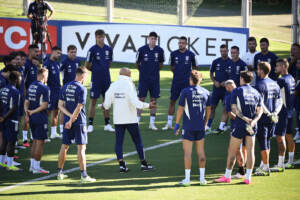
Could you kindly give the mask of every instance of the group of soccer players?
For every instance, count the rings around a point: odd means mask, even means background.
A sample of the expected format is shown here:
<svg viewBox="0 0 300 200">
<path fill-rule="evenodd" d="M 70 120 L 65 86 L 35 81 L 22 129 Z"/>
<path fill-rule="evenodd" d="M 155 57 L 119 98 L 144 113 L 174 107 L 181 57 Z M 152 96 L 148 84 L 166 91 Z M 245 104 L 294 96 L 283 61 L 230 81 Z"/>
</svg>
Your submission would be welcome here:
<svg viewBox="0 0 300 200">
<path fill-rule="evenodd" d="M 278 59 L 276 55 L 268 50 L 270 42 L 265 38 L 260 40 L 261 53 L 256 51 L 256 40 L 253 36 L 248 39 L 248 45 L 249 51 L 240 58 L 239 46 L 231 46 L 230 51 L 230 59 L 228 46 L 220 45 L 220 51 L 221 57 L 214 60 L 210 68 L 210 77 L 213 83 L 212 93 L 199 86 L 203 75 L 197 71 L 196 55 L 187 48 L 187 37 L 181 36 L 178 43 L 178 49 L 170 53 L 170 64 L 173 74 L 167 122 L 162 131 L 173 129 L 173 118 L 176 102 L 179 98 L 179 103 L 174 131 L 178 135 L 180 127 L 179 122 L 183 115 L 183 121 L 182 132 L 185 168 L 185 179 L 179 183 L 186 186 L 190 184 L 190 177 L 192 146 L 195 140 L 198 157 L 200 176 L 200 184 L 205 185 L 205 164 L 204 139 L 206 133 L 222 133 L 228 129 L 227 122 L 230 117 L 230 130 L 231 134 L 225 175 L 215 182 L 231 182 L 231 174 L 236 159 L 240 170 L 233 178 L 240 178 L 245 177 L 245 183 L 249 185 L 254 164 L 254 146 L 256 137 L 261 150 L 261 165 L 255 172 L 256 175 L 270 175 L 270 171 L 283 171 L 287 168 L 291 168 L 300 161 L 294 162 L 295 141 L 292 136 L 294 111 L 296 110 L 298 129 L 300 124 L 299 101 L 300 87 L 295 80 L 300 80 L 300 45 L 292 44 L 290 60 Z M 60 62 L 62 52 L 59 47 L 53 47 L 51 54 L 41 66 L 38 58 L 39 48 L 35 45 L 30 45 L 28 49 L 28 56 L 23 52 L 13 52 L 4 58 L 5 67 L 0 74 L 0 130 L 1 134 L 0 149 L 0 165 L 11 171 L 19 171 L 18 163 L 14 161 L 15 145 L 18 139 L 19 125 L 22 121 L 23 147 L 29 147 L 28 129 L 30 128 L 32 144 L 29 170 L 34 173 L 50 173 L 40 166 L 44 143 L 56 138 L 62 138 L 62 145 L 59 153 L 58 166 L 58 179 L 64 179 L 63 169 L 69 145 L 76 142 L 82 182 L 92 182 L 96 180 L 87 175 L 85 152 L 87 141 L 87 133 L 94 130 L 93 126 L 97 100 L 102 95 L 103 99 L 111 84 L 110 69 L 113 59 L 113 51 L 111 47 L 105 44 L 105 32 L 98 29 L 95 33 L 96 44 L 89 49 L 84 67 L 81 67 L 80 60 L 76 57 L 77 49 L 74 45 L 67 46 L 67 57 Z M 160 71 L 165 60 L 163 49 L 157 45 L 158 34 L 151 32 L 148 37 L 148 43 L 137 50 L 136 64 L 139 71 L 138 90 L 138 99 L 143 102 L 149 91 L 151 104 L 156 105 L 160 94 Z M 275 134 L 278 145 L 278 164 L 273 168 L 269 168 L 270 140 Z M 83 85 L 87 75 L 87 70 L 91 71 L 90 105 L 87 120 L 85 110 L 87 91 Z M 223 107 L 220 125 L 216 131 L 211 129 L 217 105 L 221 99 Z M 154 131 L 158 130 L 155 124 L 157 106 L 152 106 L 150 110 L 150 119 L 149 128 Z M 103 109 L 105 123 L 104 130 L 111 132 L 115 131 L 110 123 L 110 111 Z M 48 138 L 48 115 L 51 122 L 50 140 Z M 284 163 L 286 148 L 290 154 L 288 162 Z M 57 133 L 57 127 L 60 114 L 60 134 Z M 141 117 L 142 110 L 137 110 L 138 122 Z M 61 71 L 63 75 L 62 86 L 60 78 Z M 294 139 L 300 139 L 299 131 Z"/>
</svg>

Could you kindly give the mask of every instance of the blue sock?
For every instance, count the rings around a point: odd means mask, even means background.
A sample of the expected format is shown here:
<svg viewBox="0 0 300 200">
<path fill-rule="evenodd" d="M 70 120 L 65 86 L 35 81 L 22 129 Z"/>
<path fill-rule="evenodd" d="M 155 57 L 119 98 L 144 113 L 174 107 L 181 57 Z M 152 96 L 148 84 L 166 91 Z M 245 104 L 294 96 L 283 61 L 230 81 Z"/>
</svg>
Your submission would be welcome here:
<svg viewBox="0 0 300 200">
<path fill-rule="evenodd" d="M 207 126 L 210 127 L 211 127 L 213 121 L 214 120 L 210 118 L 208 121 L 208 122 Z"/>
<path fill-rule="evenodd" d="M 85 170 L 81 170 L 81 176 L 84 178 L 88 176 L 87 173 L 87 171 Z"/>
</svg>

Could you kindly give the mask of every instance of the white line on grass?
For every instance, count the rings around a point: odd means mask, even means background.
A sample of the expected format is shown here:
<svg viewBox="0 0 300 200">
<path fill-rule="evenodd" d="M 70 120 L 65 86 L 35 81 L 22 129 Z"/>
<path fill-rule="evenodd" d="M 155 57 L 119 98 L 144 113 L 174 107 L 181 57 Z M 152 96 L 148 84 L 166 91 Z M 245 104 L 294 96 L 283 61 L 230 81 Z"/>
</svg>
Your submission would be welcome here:
<svg viewBox="0 0 300 200">
<path fill-rule="evenodd" d="M 26 185 L 28 185 L 35 182 L 40 181 L 46 180 L 57 176 L 57 173 L 55 173 L 42 177 L 38 178 L 23 182 L 17 184 L 2 188 L 0 188 L 0 192 L 2 192 L 18 187 Z M 164 147 L 169 146 L 169 145 L 178 143 L 182 140 L 181 139 L 177 139 L 172 141 L 160 144 L 145 148 L 144 151 L 148 151 Z M 87 163 L 87 167 L 91 167 L 96 165 L 105 163 L 110 162 L 116 160 L 115 156 L 111 158 L 109 158 L 92 163 L 88 164 Z M 64 170 L 64 174 L 65 174 L 80 170 L 80 168 L 79 167 L 75 167 L 75 168 Z M 122 157 L 126 157 L 130 156 L 135 155 L 138 153 L 135 151 L 127 153 Z"/>
</svg>

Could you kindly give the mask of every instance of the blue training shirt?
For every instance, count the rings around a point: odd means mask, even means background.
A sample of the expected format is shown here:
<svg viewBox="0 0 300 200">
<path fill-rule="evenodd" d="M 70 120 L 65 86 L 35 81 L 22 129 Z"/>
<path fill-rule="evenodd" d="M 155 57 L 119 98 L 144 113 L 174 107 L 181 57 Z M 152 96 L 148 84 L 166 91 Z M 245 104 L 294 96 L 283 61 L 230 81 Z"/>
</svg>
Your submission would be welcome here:
<svg viewBox="0 0 300 200">
<path fill-rule="evenodd" d="M 228 65 L 229 67 L 231 63 L 231 59 L 229 58 L 225 59 L 225 60 L 221 57 L 220 57 L 216 59 L 212 62 L 212 64 L 210 68 L 210 72 L 215 74 L 215 80 L 221 83 L 222 82 L 228 80 L 228 75 L 227 70 L 228 72 Z"/>
<path fill-rule="evenodd" d="M 281 97 L 281 94 L 280 89 L 276 81 L 275 81 L 270 78 L 263 78 L 265 79 L 261 79 L 257 82 L 255 87 L 257 90 L 261 95 L 265 106 L 271 114 L 272 113 L 276 110 L 276 109 L 278 101 Z M 263 114 L 259 121 L 263 123 L 273 123 L 269 117 L 268 118 L 267 114 Z"/>
<path fill-rule="evenodd" d="M 164 51 L 161 47 L 157 46 L 156 46 L 152 49 L 150 49 L 149 45 L 144 45 L 138 49 L 137 56 L 137 61 L 139 64 L 139 80 L 142 81 L 159 81 L 160 77 L 159 72 L 160 68 L 159 65 L 164 62 Z"/>
<path fill-rule="evenodd" d="M 248 70 L 247 65 L 243 60 L 239 59 L 237 62 L 235 62 L 232 60 L 230 60 L 228 68 L 228 79 L 230 79 L 234 81 L 238 88 L 240 85 L 240 72 L 243 71 Z"/>
<path fill-rule="evenodd" d="M 254 57 L 254 68 L 257 69 L 257 67 L 258 63 L 263 61 L 268 62 L 271 66 L 271 71 L 269 75 L 270 78 L 274 80 L 278 79 L 277 78 L 277 76 L 275 72 L 276 62 L 278 58 L 275 54 L 269 51 L 266 55 L 262 54 L 261 52 L 256 54 Z M 257 76 L 257 82 L 259 78 Z"/>
<path fill-rule="evenodd" d="M 27 58 L 25 64 L 24 76 L 25 78 L 25 86 L 27 90 L 28 88 L 33 82 L 37 80 L 37 73 L 38 69 L 37 66 L 32 63 L 32 61 Z"/>
<path fill-rule="evenodd" d="M 67 57 L 62 61 L 60 69 L 63 73 L 63 85 L 64 85 L 70 82 L 75 80 L 76 74 L 76 70 L 80 65 L 80 60 L 77 58 L 76 58 L 73 60 L 72 60 L 68 57 Z"/>
<path fill-rule="evenodd" d="M 113 59 L 113 52 L 112 48 L 105 44 L 102 48 L 96 44 L 90 48 L 87 54 L 87 56 L 86 61 L 92 64 L 92 74 L 91 81 L 95 83 L 108 82 L 110 83 L 110 73 L 109 68 L 111 63 Z"/>
<path fill-rule="evenodd" d="M 44 67 L 48 69 L 48 79 L 47 84 L 50 89 L 51 90 L 55 89 L 59 89 L 61 88 L 60 77 L 60 63 L 56 61 L 52 61 L 50 58 L 46 60 L 43 65 L 44 65 Z"/>
<path fill-rule="evenodd" d="M 194 53 L 188 50 L 186 50 L 183 54 L 180 50 L 176 50 L 176 51 L 171 52 L 170 59 L 170 65 L 174 67 L 173 76 L 173 83 L 183 84 L 187 82 L 188 84 L 189 82 L 190 74 L 193 66 L 197 66 L 195 55 Z"/>
<path fill-rule="evenodd" d="M 13 120 L 18 121 L 19 115 L 19 111 L 20 97 L 20 93 L 18 89 L 14 86 L 9 83 L 7 85 L 0 90 L 0 103 L 2 107 L 2 111 L 1 116 L 3 116 L 7 114 L 13 107 L 15 107 L 17 108 L 15 112 L 7 119 L 5 120 Z"/>
<path fill-rule="evenodd" d="M 7 81 L 3 76 L 1 72 L 0 73 L 0 89 L 6 86 L 8 82 Z"/>
<path fill-rule="evenodd" d="M 294 101 L 295 85 L 295 81 L 293 77 L 289 74 L 288 74 L 281 76 L 277 81 L 277 82 L 280 88 L 283 101 L 283 105 L 282 109 L 288 113 L 288 117 L 290 118 L 293 117 Z"/>
<path fill-rule="evenodd" d="M 204 88 L 200 86 L 191 86 L 182 90 L 179 101 L 179 105 L 184 107 L 184 112 L 182 129 L 184 130 L 199 131 L 204 131 L 205 129 L 205 115 L 206 107 L 211 105 L 210 104 L 210 95 L 209 91 Z"/>
<path fill-rule="evenodd" d="M 67 110 L 71 113 L 73 113 L 76 108 L 78 104 L 83 104 L 84 106 L 81 110 L 80 114 L 79 114 L 77 119 L 73 124 L 77 125 L 86 124 L 86 119 L 85 106 L 86 102 L 87 90 L 82 84 L 76 81 L 73 81 L 68 84 L 63 86 L 63 87 L 60 93 L 60 100 L 62 100 L 65 102 L 65 106 Z M 64 118 L 64 124 L 68 122 L 70 119 L 69 117 L 65 115 Z"/>
<path fill-rule="evenodd" d="M 25 86 L 24 75 L 24 67 L 18 67 L 18 71 L 21 75 L 22 81 L 21 79 L 21 83 L 19 89 L 21 97 L 24 97 Z"/>
</svg>

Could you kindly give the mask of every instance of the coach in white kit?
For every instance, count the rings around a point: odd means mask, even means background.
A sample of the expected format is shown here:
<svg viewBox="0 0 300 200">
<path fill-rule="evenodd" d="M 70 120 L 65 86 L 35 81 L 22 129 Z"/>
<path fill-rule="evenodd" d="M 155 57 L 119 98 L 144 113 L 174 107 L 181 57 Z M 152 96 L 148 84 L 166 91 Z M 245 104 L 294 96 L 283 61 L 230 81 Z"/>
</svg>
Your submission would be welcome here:
<svg viewBox="0 0 300 200">
<path fill-rule="evenodd" d="M 138 99 L 136 89 L 134 84 L 131 78 L 131 71 L 127 68 L 120 68 L 120 74 L 118 80 L 111 84 L 109 88 L 105 94 L 105 100 L 103 104 L 104 109 L 108 110 L 111 106 L 112 103 L 114 107 L 113 112 L 113 120 L 115 125 L 116 137 L 115 151 L 119 162 L 120 168 L 120 173 L 124 173 L 128 172 L 128 168 L 126 167 L 126 163 L 123 159 L 123 142 L 126 128 L 130 134 L 133 141 L 136 147 L 141 164 L 141 171 L 148 171 L 154 169 L 154 167 L 146 162 L 143 147 L 142 139 L 140 133 L 138 122 L 137 113 L 137 109 L 153 108 L 157 107 L 151 101 L 150 104 L 142 102 Z"/>
</svg>

